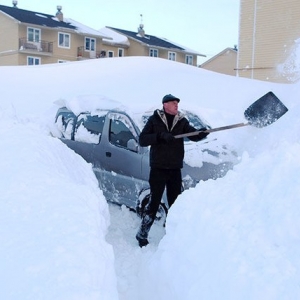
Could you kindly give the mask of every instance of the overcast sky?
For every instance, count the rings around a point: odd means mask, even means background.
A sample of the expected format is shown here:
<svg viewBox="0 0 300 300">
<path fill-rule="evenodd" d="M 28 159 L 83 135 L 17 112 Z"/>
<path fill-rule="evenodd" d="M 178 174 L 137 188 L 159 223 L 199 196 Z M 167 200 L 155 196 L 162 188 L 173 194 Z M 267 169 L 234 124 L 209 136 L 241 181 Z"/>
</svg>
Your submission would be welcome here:
<svg viewBox="0 0 300 300">
<path fill-rule="evenodd" d="M 65 17 L 71 18 L 95 29 L 99 29 L 105 26 L 109 26 L 132 31 L 135 31 L 141 22 L 141 13 L 144 27 L 146 33 L 166 38 L 171 41 L 175 42 L 203 54 L 207 55 L 207 58 L 201 59 L 200 63 L 208 59 L 228 47 L 232 47 L 238 43 L 239 5 L 239 0 L 155 0 L 112 0 L 108 1 L 90 0 L 81 1 L 67 0 L 49 0 L 45 1 L 27 0 L 18 0 L 18 8 L 51 14 L 55 14 L 57 5 L 61 5 Z M 1 5 L 12 6 L 12 0 L 2 0 Z"/>
</svg>

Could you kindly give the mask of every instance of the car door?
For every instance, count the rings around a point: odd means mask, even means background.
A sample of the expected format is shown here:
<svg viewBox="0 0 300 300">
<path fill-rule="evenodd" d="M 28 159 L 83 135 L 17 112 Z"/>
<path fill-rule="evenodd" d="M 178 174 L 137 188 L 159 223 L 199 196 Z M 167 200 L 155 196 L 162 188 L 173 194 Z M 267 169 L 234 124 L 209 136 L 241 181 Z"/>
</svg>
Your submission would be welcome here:
<svg viewBox="0 0 300 300">
<path fill-rule="evenodd" d="M 124 204 L 129 207 L 135 208 L 139 192 L 148 185 L 148 174 L 149 170 L 148 163 L 148 150 L 138 145 L 138 138 L 139 132 L 133 121 L 127 114 L 120 112 L 109 112 L 106 117 L 106 122 L 104 130 L 106 136 L 101 137 L 107 142 L 101 143 L 101 147 L 96 147 L 94 153 L 94 161 L 100 162 L 95 167 L 95 173 L 101 184 L 106 197 L 111 201 L 116 202 L 120 204 Z"/>
<path fill-rule="evenodd" d="M 95 148 L 101 143 L 102 133 L 105 121 L 105 115 L 93 115 L 93 116 L 89 113 L 81 113 L 77 118 L 76 123 L 73 127 L 72 139 L 62 139 L 67 146 L 72 149 L 78 154 L 83 157 L 86 161 L 94 165 L 95 161 L 94 154 Z"/>
</svg>

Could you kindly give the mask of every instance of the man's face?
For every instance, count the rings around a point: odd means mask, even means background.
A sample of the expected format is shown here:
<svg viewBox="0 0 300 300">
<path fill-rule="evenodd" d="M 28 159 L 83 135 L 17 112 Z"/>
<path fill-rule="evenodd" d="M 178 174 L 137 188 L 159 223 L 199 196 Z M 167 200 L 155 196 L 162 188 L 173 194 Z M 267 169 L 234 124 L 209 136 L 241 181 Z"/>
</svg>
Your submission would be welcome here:
<svg viewBox="0 0 300 300">
<path fill-rule="evenodd" d="M 163 104 L 163 106 L 165 110 L 165 112 L 172 115 L 176 115 L 178 112 L 178 101 L 174 100 L 175 101 L 170 101 Z"/>
</svg>

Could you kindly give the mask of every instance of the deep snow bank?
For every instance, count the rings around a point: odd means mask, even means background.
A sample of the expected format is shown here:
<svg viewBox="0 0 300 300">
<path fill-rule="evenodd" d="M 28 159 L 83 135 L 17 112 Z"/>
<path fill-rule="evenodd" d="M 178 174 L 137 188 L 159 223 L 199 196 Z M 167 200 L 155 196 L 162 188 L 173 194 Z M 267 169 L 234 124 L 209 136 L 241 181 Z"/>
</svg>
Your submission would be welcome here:
<svg viewBox="0 0 300 300">
<path fill-rule="evenodd" d="M 0 280 L 0 299 L 8 299 L 108 299 L 118 299 L 116 285 L 116 278 L 114 268 L 114 257 L 112 248 L 105 240 L 109 219 L 108 207 L 90 166 L 77 155 L 68 149 L 64 144 L 41 131 L 38 125 L 21 121 L 14 118 L 6 118 L 3 113 L 0 124 L 1 174 L 0 188 L 1 192 L 0 229 L 0 257 L 1 261 Z"/>
</svg>

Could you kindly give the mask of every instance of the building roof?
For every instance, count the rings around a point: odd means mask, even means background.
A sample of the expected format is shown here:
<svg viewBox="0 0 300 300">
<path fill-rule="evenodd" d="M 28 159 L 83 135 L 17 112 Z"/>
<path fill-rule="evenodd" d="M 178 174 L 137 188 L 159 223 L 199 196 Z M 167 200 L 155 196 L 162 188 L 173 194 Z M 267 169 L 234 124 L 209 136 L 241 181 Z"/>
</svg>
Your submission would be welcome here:
<svg viewBox="0 0 300 300">
<path fill-rule="evenodd" d="M 59 21 L 56 17 L 57 16 L 37 12 L 25 10 L 15 7 L 11 7 L 0 5 L 0 11 L 1 11 L 15 19 L 23 23 L 33 24 L 36 25 L 49 27 L 54 28 L 63 28 L 75 30 L 77 28 L 69 23 L 63 21 Z"/>
<path fill-rule="evenodd" d="M 161 47 L 161 48 L 176 49 L 182 51 L 186 50 L 185 49 L 177 45 L 166 40 L 149 34 L 142 36 L 135 32 L 130 31 L 111 27 L 106 27 L 118 32 L 136 40 L 142 43 L 146 44 L 150 46 Z"/>
<path fill-rule="evenodd" d="M 133 39 L 150 47 L 155 47 L 169 49 L 176 50 L 184 52 L 195 55 L 206 57 L 207 56 L 191 49 L 185 47 L 176 43 L 170 41 L 164 38 L 160 38 L 152 35 L 146 34 L 143 36 L 136 32 L 126 30 L 112 27 L 106 26 L 106 28 Z"/>
<path fill-rule="evenodd" d="M 131 46 L 130 45 L 128 38 L 128 37 L 113 30 L 107 27 L 104 27 L 98 30 L 102 34 L 110 37 L 110 39 L 104 38 L 103 37 L 103 42 L 111 43 L 116 44 L 127 46 Z"/>
<path fill-rule="evenodd" d="M 83 24 L 70 18 L 64 18 L 65 22 L 74 26 L 75 26 L 76 30 L 75 31 L 79 34 L 87 35 L 96 36 L 103 38 L 105 38 L 105 40 L 112 40 L 113 38 L 106 34 Z"/>
</svg>

